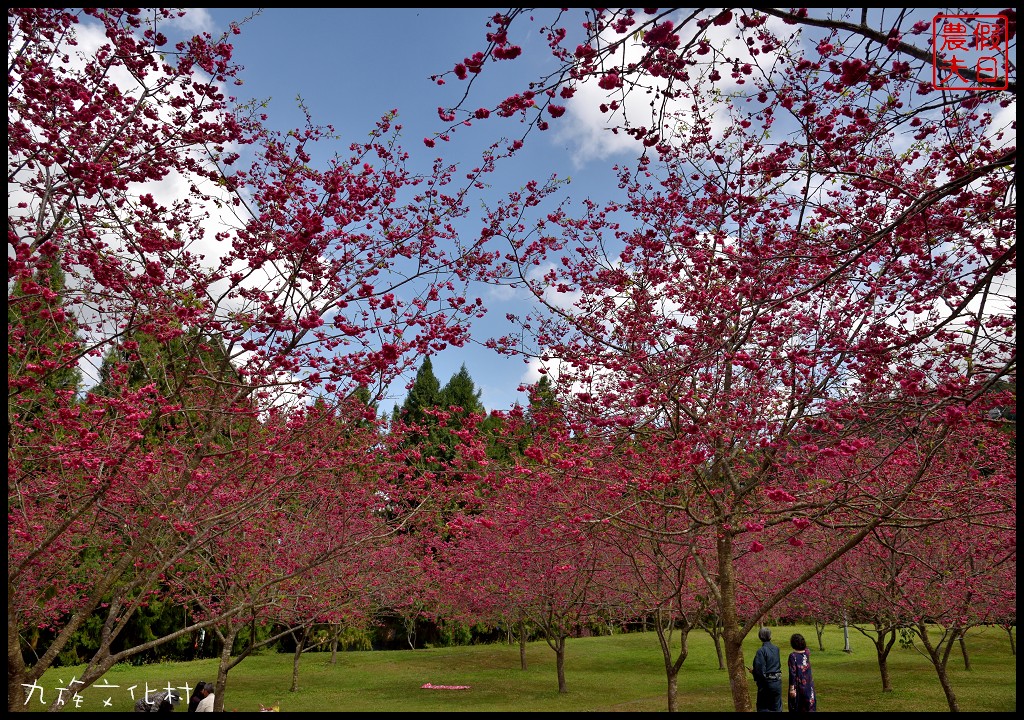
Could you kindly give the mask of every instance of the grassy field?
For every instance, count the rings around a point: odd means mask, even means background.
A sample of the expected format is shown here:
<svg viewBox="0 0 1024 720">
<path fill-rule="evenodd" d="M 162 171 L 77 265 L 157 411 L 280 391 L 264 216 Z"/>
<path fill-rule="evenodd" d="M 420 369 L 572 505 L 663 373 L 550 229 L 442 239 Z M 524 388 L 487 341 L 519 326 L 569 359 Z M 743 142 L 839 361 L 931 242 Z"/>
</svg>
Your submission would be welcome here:
<svg viewBox="0 0 1024 720">
<path fill-rule="evenodd" d="M 567 694 L 558 694 L 554 654 L 543 641 L 528 645 L 528 670 L 520 670 L 518 647 L 501 644 L 408 651 L 342 652 L 333 666 L 328 653 L 309 653 L 302 658 L 298 692 L 290 692 L 292 661 L 290 654 L 266 654 L 245 659 L 228 677 L 225 711 L 255 711 L 262 705 L 279 705 L 281 711 L 348 712 L 517 711 L 521 712 L 600 711 L 666 711 L 664 666 L 654 633 L 642 633 L 568 640 L 566 662 Z M 825 652 L 818 651 L 813 627 L 775 627 L 774 633 L 786 661 L 789 635 L 802 631 L 810 646 L 819 711 L 949 711 L 935 673 L 927 659 L 914 650 L 894 647 L 889 662 L 894 691 L 883 695 L 873 645 L 851 630 L 852 654 L 844 653 L 841 629 L 829 628 L 824 635 Z M 972 669 L 967 672 L 958 648 L 949 661 L 950 678 L 962 711 L 1016 711 L 1016 663 L 1005 631 L 995 628 L 974 629 L 967 637 Z M 151 689 L 215 679 L 217 662 L 212 660 L 142 666 L 117 666 L 106 675 L 105 682 L 118 688 L 89 687 L 81 692 L 81 707 L 68 706 L 67 712 L 130 711 L 133 705 L 128 688 L 133 685 L 138 698 L 148 684 Z M 679 710 L 684 711 L 732 711 L 726 672 L 719 669 L 712 641 L 704 632 L 693 632 L 689 640 L 689 656 L 679 674 Z M 59 668 L 46 674 L 41 683 L 47 704 L 70 681 L 77 668 Z M 471 686 L 469 690 L 421 690 L 424 684 Z M 759 643 L 752 634 L 744 647 L 748 666 Z M 28 709 L 41 711 L 37 691 Z M 755 695 L 754 683 L 750 681 L 752 702 Z"/>
</svg>

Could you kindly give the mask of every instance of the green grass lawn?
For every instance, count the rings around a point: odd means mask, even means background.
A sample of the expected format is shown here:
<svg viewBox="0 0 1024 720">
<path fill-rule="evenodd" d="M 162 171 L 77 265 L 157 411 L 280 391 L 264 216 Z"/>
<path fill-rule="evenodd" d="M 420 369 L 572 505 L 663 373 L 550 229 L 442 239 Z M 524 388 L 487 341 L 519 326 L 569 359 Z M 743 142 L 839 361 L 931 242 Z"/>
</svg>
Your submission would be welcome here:
<svg viewBox="0 0 1024 720">
<path fill-rule="evenodd" d="M 329 653 L 309 653 L 302 658 L 298 692 L 290 692 L 292 661 L 291 654 L 266 654 L 248 658 L 229 674 L 225 710 L 254 711 L 262 705 L 280 704 L 281 711 L 423 712 L 496 711 L 544 712 L 573 711 L 666 711 L 665 672 L 656 637 L 652 632 L 568 640 L 566 660 L 567 694 L 558 694 L 554 654 L 543 641 L 528 645 L 528 670 L 520 670 L 518 647 L 503 644 L 417 650 L 338 653 L 337 664 L 331 665 Z M 844 653 L 841 629 L 829 628 L 824 635 L 825 652 L 818 651 L 813 627 L 799 626 L 773 628 L 785 665 L 790 634 L 801 631 L 809 642 L 819 711 L 945 711 L 949 710 L 931 663 L 915 650 L 894 647 L 889 662 L 894 691 L 883 695 L 873 645 L 851 630 L 852 654 Z M 972 670 L 966 671 L 958 647 L 949 661 L 949 674 L 962 711 L 1016 711 L 1016 663 L 1005 631 L 997 628 L 974 629 L 967 638 Z M 104 681 L 119 688 L 90 687 L 81 692 L 81 707 L 68 706 L 67 711 L 130 711 L 133 705 L 128 688 L 134 684 L 139 698 L 147 683 L 151 689 L 215 679 L 217 661 L 211 660 L 138 666 L 119 665 L 107 674 Z M 727 675 L 719 668 L 712 641 L 705 632 L 693 632 L 689 639 L 689 656 L 679 674 L 679 710 L 684 711 L 732 711 Z M 68 684 L 77 668 L 62 668 L 49 671 L 41 683 L 47 703 L 56 695 L 54 688 Z M 759 643 L 753 633 L 745 644 L 745 659 L 748 666 Z M 470 690 L 424 690 L 424 684 L 472 686 Z M 36 694 L 28 709 L 43 710 Z M 756 693 L 750 680 L 752 702 Z"/>
</svg>

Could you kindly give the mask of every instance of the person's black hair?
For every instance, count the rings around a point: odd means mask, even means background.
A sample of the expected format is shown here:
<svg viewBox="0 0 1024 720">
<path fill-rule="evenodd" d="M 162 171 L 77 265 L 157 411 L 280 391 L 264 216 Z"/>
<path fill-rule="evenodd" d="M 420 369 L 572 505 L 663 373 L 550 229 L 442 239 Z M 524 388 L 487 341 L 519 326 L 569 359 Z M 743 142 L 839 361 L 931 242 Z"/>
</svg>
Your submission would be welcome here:
<svg viewBox="0 0 1024 720">
<path fill-rule="evenodd" d="M 806 649 L 807 646 L 804 638 L 801 634 L 797 633 L 792 635 L 791 640 L 791 644 L 792 648 L 798 651 L 802 651 Z"/>
</svg>

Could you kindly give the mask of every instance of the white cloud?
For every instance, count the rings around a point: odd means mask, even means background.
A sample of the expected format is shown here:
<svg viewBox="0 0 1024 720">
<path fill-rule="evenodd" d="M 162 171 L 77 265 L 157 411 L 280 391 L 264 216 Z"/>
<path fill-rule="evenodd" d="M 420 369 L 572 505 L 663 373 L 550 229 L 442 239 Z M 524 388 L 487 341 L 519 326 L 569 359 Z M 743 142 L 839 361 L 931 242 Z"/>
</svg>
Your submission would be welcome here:
<svg viewBox="0 0 1024 720">
<path fill-rule="evenodd" d="M 517 288 L 514 288 L 508 285 L 489 285 L 485 290 L 485 295 L 492 300 L 501 302 L 513 300 L 522 297 L 522 291 Z"/>
<path fill-rule="evenodd" d="M 574 308 L 582 296 L 580 291 L 562 289 L 556 285 L 546 285 L 541 293 L 541 298 L 544 303 L 552 307 L 568 310 Z M 556 268 L 554 264 L 548 263 L 544 265 L 532 267 L 526 274 L 527 280 L 535 287 L 546 284 L 545 276 Z"/>
<path fill-rule="evenodd" d="M 1005 108 L 1001 108 L 994 116 L 988 134 L 991 138 L 1001 134 L 1002 137 L 999 146 L 1004 147 L 1015 147 L 1016 143 L 1016 98 Z"/>
<path fill-rule="evenodd" d="M 559 123 L 555 138 L 573 148 L 572 160 L 576 168 L 617 155 L 637 152 L 640 147 L 636 139 L 622 131 L 613 132 L 611 128 L 628 120 L 632 127 L 650 127 L 653 92 L 637 89 L 622 98 L 617 91 L 612 92 L 599 88 L 595 78 L 589 78 L 577 86 L 575 97 L 567 104 L 566 121 Z M 708 101 L 702 118 L 698 120 L 693 113 L 690 100 L 672 100 L 666 106 L 666 115 L 672 116 L 680 125 L 689 126 L 698 123 L 710 126 L 712 137 L 719 138 L 732 123 L 725 95 L 749 87 L 749 83 L 740 84 L 731 75 L 731 65 L 719 63 L 720 80 L 712 81 L 705 79 L 700 86 Z M 711 46 L 722 56 L 735 60 L 741 64 L 750 63 L 769 69 L 774 65 L 775 52 L 752 56 L 746 43 L 737 36 L 735 27 L 731 24 L 727 26 L 709 26 L 704 33 Z M 623 65 L 640 60 L 644 49 L 638 40 L 629 40 L 624 45 L 624 52 L 616 55 Z M 693 21 L 680 29 L 678 25 L 690 11 L 680 11 L 672 20 L 676 23 L 683 45 L 692 38 L 697 30 Z M 769 18 L 764 27 L 783 37 L 792 36 L 796 30 L 777 18 Z M 664 90 L 668 82 L 662 79 L 645 77 L 643 81 L 656 91 Z M 613 112 L 600 112 L 600 104 L 618 100 L 621 108 Z M 602 43 L 613 43 L 622 38 L 609 29 L 602 35 Z M 713 90 L 720 94 L 719 99 L 712 97 Z"/>
<path fill-rule="evenodd" d="M 184 17 L 171 21 L 180 27 L 182 31 L 194 33 L 211 32 L 215 26 L 215 22 L 209 12 L 203 8 L 188 8 Z"/>
<path fill-rule="evenodd" d="M 545 360 L 536 357 L 528 358 L 527 367 L 520 378 L 520 382 L 525 385 L 532 385 L 537 383 L 544 374 L 553 380 L 557 380 L 559 364 L 557 361 Z M 540 372 L 543 368 L 544 372 Z"/>
</svg>

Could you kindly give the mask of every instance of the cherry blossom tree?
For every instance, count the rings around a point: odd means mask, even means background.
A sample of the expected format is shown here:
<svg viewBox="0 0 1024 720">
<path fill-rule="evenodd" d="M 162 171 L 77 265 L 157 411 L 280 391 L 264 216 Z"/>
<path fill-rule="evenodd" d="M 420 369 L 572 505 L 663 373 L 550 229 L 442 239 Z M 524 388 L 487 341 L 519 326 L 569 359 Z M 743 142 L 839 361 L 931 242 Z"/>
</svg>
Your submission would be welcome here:
<svg viewBox="0 0 1024 720">
<path fill-rule="evenodd" d="M 898 612 L 891 599 L 903 579 L 905 563 L 900 555 L 889 550 L 896 538 L 883 543 L 875 539 L 878 535 L 895 536 L 899 531 L 878 529 L 870 538 L 813 579 L 799 591 L 807 606 L 816 607 L 840 604 L 849 617 L 849 625 L 870 641 L 875 650 L 880 676 L 882 692 L 891 692 L 893 688 L 888 662 L 889 654 L 899 638 L 900 631 L 908 626 L 910 618 Z"/>
<path fill-rule="evenodd" d="M 893 691 L 887 660 L 894 643 L 916 635 L 933 663 L 952 710 L 957 703 L 945 668 L 954 645 L 959 644 L 967 662 L 965 632 L 971 627 L 986 623 L 1015 604 L 1015 593 L 1004 582 L 1015 570 L 1015 546 L 1010 538 L 1015 510 L 1015 470 L 1006 435 L 988 420 L 951 435 L 946 451 L 936 458 L 926 491 L 902 507 L 900 523 L 876 528 L 869 537 L 795 593 L 798 604 L 848 613 L 852 626 L 871 641 L 877 654 L 883 692 Z M 949 507 L 936 513 L 933 506 L 946 504 L 963 477 L 984 476 L 968 504 L 962 504 L 954 514 Z M 986 450 L 981 457 L 975 452 L 980 446 Z"/>
<path fill-rule="evenodd" d="M 498 432 L 513 446 L 518 446 L 523 425 L 532 429 L 532 437 L 511 465 L 494 463 L 481 478 L 479 502 L 448 521 L 452 535 L 446 563 L 453 584 L 466 588 L 471 605 L 490 610 L 484 617 L 502 616 L 538 629 L 555 655 L 559 693 L 568 692 L 565 668 L 568 639 L 589 623 L 605 616 L 618 600 L 607 593 L 608 554 L 600 539 L 605 529 L 584 514 L 584 498 L 590 487 L 589 476 L 595 472 L 593 448 L 577 447 L 557 420 L 537 407 L 535 414 L 510 413 Z M 578 459 L 590 455 L 590 461 L 580 463 Z"/>
<path fill-rule="evenodd" d="M 492 63 L 513 61 L 524 53 L 513 34 L 527 22 L 527 11 L 515 9 L 493 16 L 485 49 L 456 64 L 449 75 L 468 84 L 462 104 L 440 112 L 454 132 L 463 118 L 518 117 L 540 132 L 597 108 L 611 132 L 634 138 L 638 161 L 618 167 L 619 197 L 551 209 L 548 188 L 526 188 L 495 204 L 482 235 L 508 242 L 499 279 L 528 290 L 540 308 L 490 345 L 503 352 L 527 356 L 557 375 L 558 398 L 570 408 L 574 433 L 637 434 L 679 462 L 676 482 L 699 492 L 687 509 L 715 540 L 717 559 L 709 572 L 720 606 L 735 709 L 750 709 L 741 642 L 775 604 L 882 526 L 902 522 L 901 508 L 935 481 L 931 467 L 952 433 L 988 409 L 982 399 L 1001 379 L 1014 376 L 1015 148 L 1009 114 L 1015 93 L 1015 69 L 1006 89 L 950 94 L 933 89 L 927 34 L 932 24 L 899 14 L 880 31 L 868 23 L 780 10 L 584 10 L 584 23 L 572 25 L 573 11 L 557 11 L 539 29 L 554 53 L 553 71 L 528 83 L 492 108 L 474 109 L 471 90 Z M 766 545 L 759 540 L 741 544 L 751 527 L 774 528 L 803 562 L 790 580 L 741 616 L 737 562 Z M 957 498 L 973 497 L 984 485 L 968 475 L 955 487 Z M 808 44 L 796 30 L 822 29 Z"/>
<path fill-rule="evenodd" d="M 539 412 L 530 412 L 517 405 L 511 411 L 492 414 L 487 419 L 485 468 L 475 489 L 473 503 L 464 502 L 460 513 L 448 520 L 448 539 L 444 547 L 443 582 L 448 586 L 461 588 L 461 592 L 447 597 L 448 613 L 468 624 L 482 623 L 506 628 L 510 645 L 514 634 L 519 644 L 521 670 L 527 670 L 527 643 L 534 627 L 526 611 L 525 599 L 529 594 L 529 580 L 521 573 L 522 561 L 511 549 L 524 521 L 518 508 L 521 503 L 521 493 L 528 492 L 521 477 L 528 472 L 524 451 L 549 434 Z M 543 407 L 535 388 L 530 392 L 537 402 L 537 411 Z M 478 441 L 483 437 L 478 433 L 470 437 Z"/>
<path fill-rule="evenodd" d="M 389 459 L 378 455 L 378 435 L 374 424 L 337 429 L 348 424 L 349 414 L 335 415 L 330 409 L 319 403 L 304 412 L 275 413 L 265 424 L 271 434 L 289 438 L 295 444 L 277 456 L 272 476 L 276 490 L 256 512 L 236 513 L 231 498 L 218 498 L 217 524 L 210 526 L 211 540 L 198 551 L 194 569 L 168 579 L 180 603 L 200 608 L 198 615 L 219 619 L 213 627 L 221 643 L 215 706 L 223 709 L 228 673 L 254 651 L 287 635 L 305 636 L 315 623 L 334 623 L 366 616 L 370 602 L 365 580 L 372 567 L 370 561 L 395 530 L 390 520 L 374 512 L 379 504 L 381 486 L 368 466 L 386 477 L 392 475 Z M 293 684 L 297 684 L 298 662 L 305 642 L 298 642 L 293 667 Z M 224 607 L 240 607 L 242 611 L 225 617 Z M 291 433 L 281 433 L 275 425 L 288 423 Z M 257 638 L 256 627 L 274 630 Z M 262 468 L 255 481 L 266 481 Z"/>
<path fill-rule="evenodd" d="M 113 664 L 175 637 L 234 617 L 253 605 L 223 606 L 204 620 L 143 645 L 114 650 L 120 632 L 140 604 L 167 590 L 164 578 L 180 563 L 222 536 L 222 506 L 240 527 L 280 499 L 275 467 L 296 445 L 288 420 L 266 427 L 271 411 L 298 408 L 314 395 L 361 423 L 367 410 L 347 401 L 361 387 L 375 397 L 420 356 L 466 341 L 467 323 L 483 309 L 464 293 L 466 275 L 487 258 L 477 244 L 460 240 L 452 224 L 464 213 L 465 191 L 492 167 L 488 158 L 462 186 L 453 181 L 454 168 L 437 160 L 426 173 L 415 172 L 395 140 L 399 127 L 394 112 L 383 118 L 367 140 L 320 160 L 334 132 L 310 122 L 287 133 L 271 132 L 256 107 L 238 106 L 226 92 L 241 76 L 231 61 L 230 37 L 181 36 L 178 10 L 21 8 L 9 11 L 9 418 L 9 709 L 23 709 L 24 686 L 40 677 L 87 619 L 98 616 L 103 626 L 99 647 L 81 679 L 87 686 Z M 32 625 L 52 629 L 53 640 L 27 665 L 18 636 Z M 102 392 L 85 378 L 80 388 L 63 381 L 78 371 L 92 373 L 107 358 Z M 140 361 L 156 374 L 142 383 L 131 373 Z"/>
<path fill-rule="evenodd" d="M 1015 656 L 1016 604 L 1016 563 L 1014 558 L 1013 562 L 1006 562 L 997 577 L 993 591 L 999 600 L 999 605 L 994 614 L 993 623 L 1006 632 L 1008 637 L 1010 654 Z"/>
<path fill-rule="evenodd" d="M 23 709 L 24 686 L 39 678 L 89 618 L 102 620 L 100 644 L 80 680 L 87 686 L 118 661 L 197 629 L 271 619 L 305 577 L 318 596 L 292 606 L 296 627 L 324 613 L 320 569 L 346 551 L 391 536 L 368 561 L 421 551 L 422 593 L 397 599 L 386 577 L 366 588 L 372 596 L 432 612 L 444 548 L 464 530 L 521 561 L 530 580 L 515 589 L 555 648 L 562 691 L 564 641 L 573 627 L 622 598 L 602 596 L 600 528 L 622 530 L 621 548 L 687 537 L 670 567 L 697 573 L 718 608 L 735 710 L 751 709 L 742 651 L 743 638 L 793 592 L 874 536 L 933 527 L 937 550 L 980 563 L 961 574 L 980 583 L 1015 561 L 998 531 L 1015 525 L 1015 473 L 1006 470 L 1005 442 L 987 432 L 988 411 L 1012 403 L 995 392 L 1015 380 L 1015 67 L 1003 88 L 953 94 L 933 87 L 927 22 L 903 13 L 846 18 L 797 10 L 598 10 L 558 11 L 541 28 L 555 64 L 489 108 L 470 105 L 489 65 L 523 55 L 513 36 L 529 17 L 524 8 L 493 16 L 484 48 L 444 74 L 468 85 L 460 105 L 439 111 L 444 127 L 426 143 L 433 148 L 470 119 L 522 118 L 521 139 L 492 145 L 465 182 L 441 159 L 420 175 L 397 143 L 398 115 L 384 116 L 368 140 L 320 161 L 333 132 L 312 122 L 286 133 L 271 132 L 256 107 L 237 107 L 225 87 L 240 80 L 228 37 L 175 38 L 177 10 L 36 8 L 9 10 L 9 709 Z M 551 378 L 550 399 L 562 419 L 510 464 L 489 474 L 486 441 L 464 417 L 451 427 L 452 457 L 383 467 L 351 429 L 377 421 L 358 393 L 372 398 L 423 355 L 468 341 L 468 323 L 484 311 L 465 289 L 478 279 L 527 289 L 537 308 L 490 346 L 529 358 Z M 558 183 L 533 181 L 492 205 L 477 236 L 455 230 L 470 190 L 527 139 L 593 110 L 638 159 L 616 168 L 609 197 L 550 207 Z M 917 631 L 940 675 L 965 622 L 967 590 L 926 571 L 943 565 L 922 550 L 915 561 L 941 604 L 916 609 Z M 185 575 L 201 561 L 216 571 L 190 598 L 205 608 L 195 623 L 148 643 L 119 649 L 116 642 L 135 611 L 153 598 L 184 597 Z M 985 553 L 957 552 L 964 507 L 983 508 Z M 47 627 L 54 639 L 27 665 L 18 633 L 32 625 Z M 756 572 L 763 553 L 786 554 L 788 574 L 772 584 Z M 313 434 L 306 405 L 317 395 L 341 420 Z M 927 620 L 941 619 L 951 635 L 935 644 Z M 642 453 L 643 463 L 617 463 L 612 451 Z M 105 359 L 102 383 L 78 382 Z M 1006 40 L 1015 50 L 1015 13 L 1007 10 Z M 519 533 L 492 538 L 484 520 Z M 600 473 L 598 455 L 625 473 Z M 311 536 L 304 544 L 282 522 Z"/>
<path fill-rule="evenodd" d="M 601 540 L 615 550 L 609 556 L 620 558 L 617 571 L 607 575 L 618 576 L 618 590 L 626 599 L 622 604 L 637 614 L 653 619 L 666 674 L 667 710 L 677 712 L 678 674 L 687 658 L 689 632 L 699 626 L 700 619 L 708 615 L 711 597 L 701 576 L 701 557 L 709 548 L 700 546 L 706 535 L 695 532 L 690 520 L 681 509 L 686 503 L 677 493 L 678 485 L 657 481 L 645 488 L 638 481 L 621 499 L 621 509 L 613 514 L 615 531 L 605 534 Z M 604 467 L 619 473 L 619 477 L 642 478 L 645 472 L 624 472 L 621 464 L 605 460 Z M 644 454 L 620 453 L 638 460 Z M 653 471 L 652 475 L 668 477 L 668 473 Z"/>
<path fill-rule="evenodd" d="M 932 541 L 929 545 L 915 543 L 915 560 L 910 582 L 904 587 L 898 602 L 912 618 L 910 627 L 912 642 L 920 644 L 935 670 L 951 711 L 956 712 L 960 708 L 946 667 L 955 646 L 960 645 L 967 663 L 964 635 L 971 626 L 991 623 L 994 604 L 1005 602 L 1005 596 L 997 591 L 996 573 L 999 567 L 1014 557 L 1015 550 L 1006 544 L 1005 530 L 993 532 L 972 524 L 945 523 L 935 526 L 933 533 L 922 533 L 920 537 L 929 536 Z"/>
</svg>

